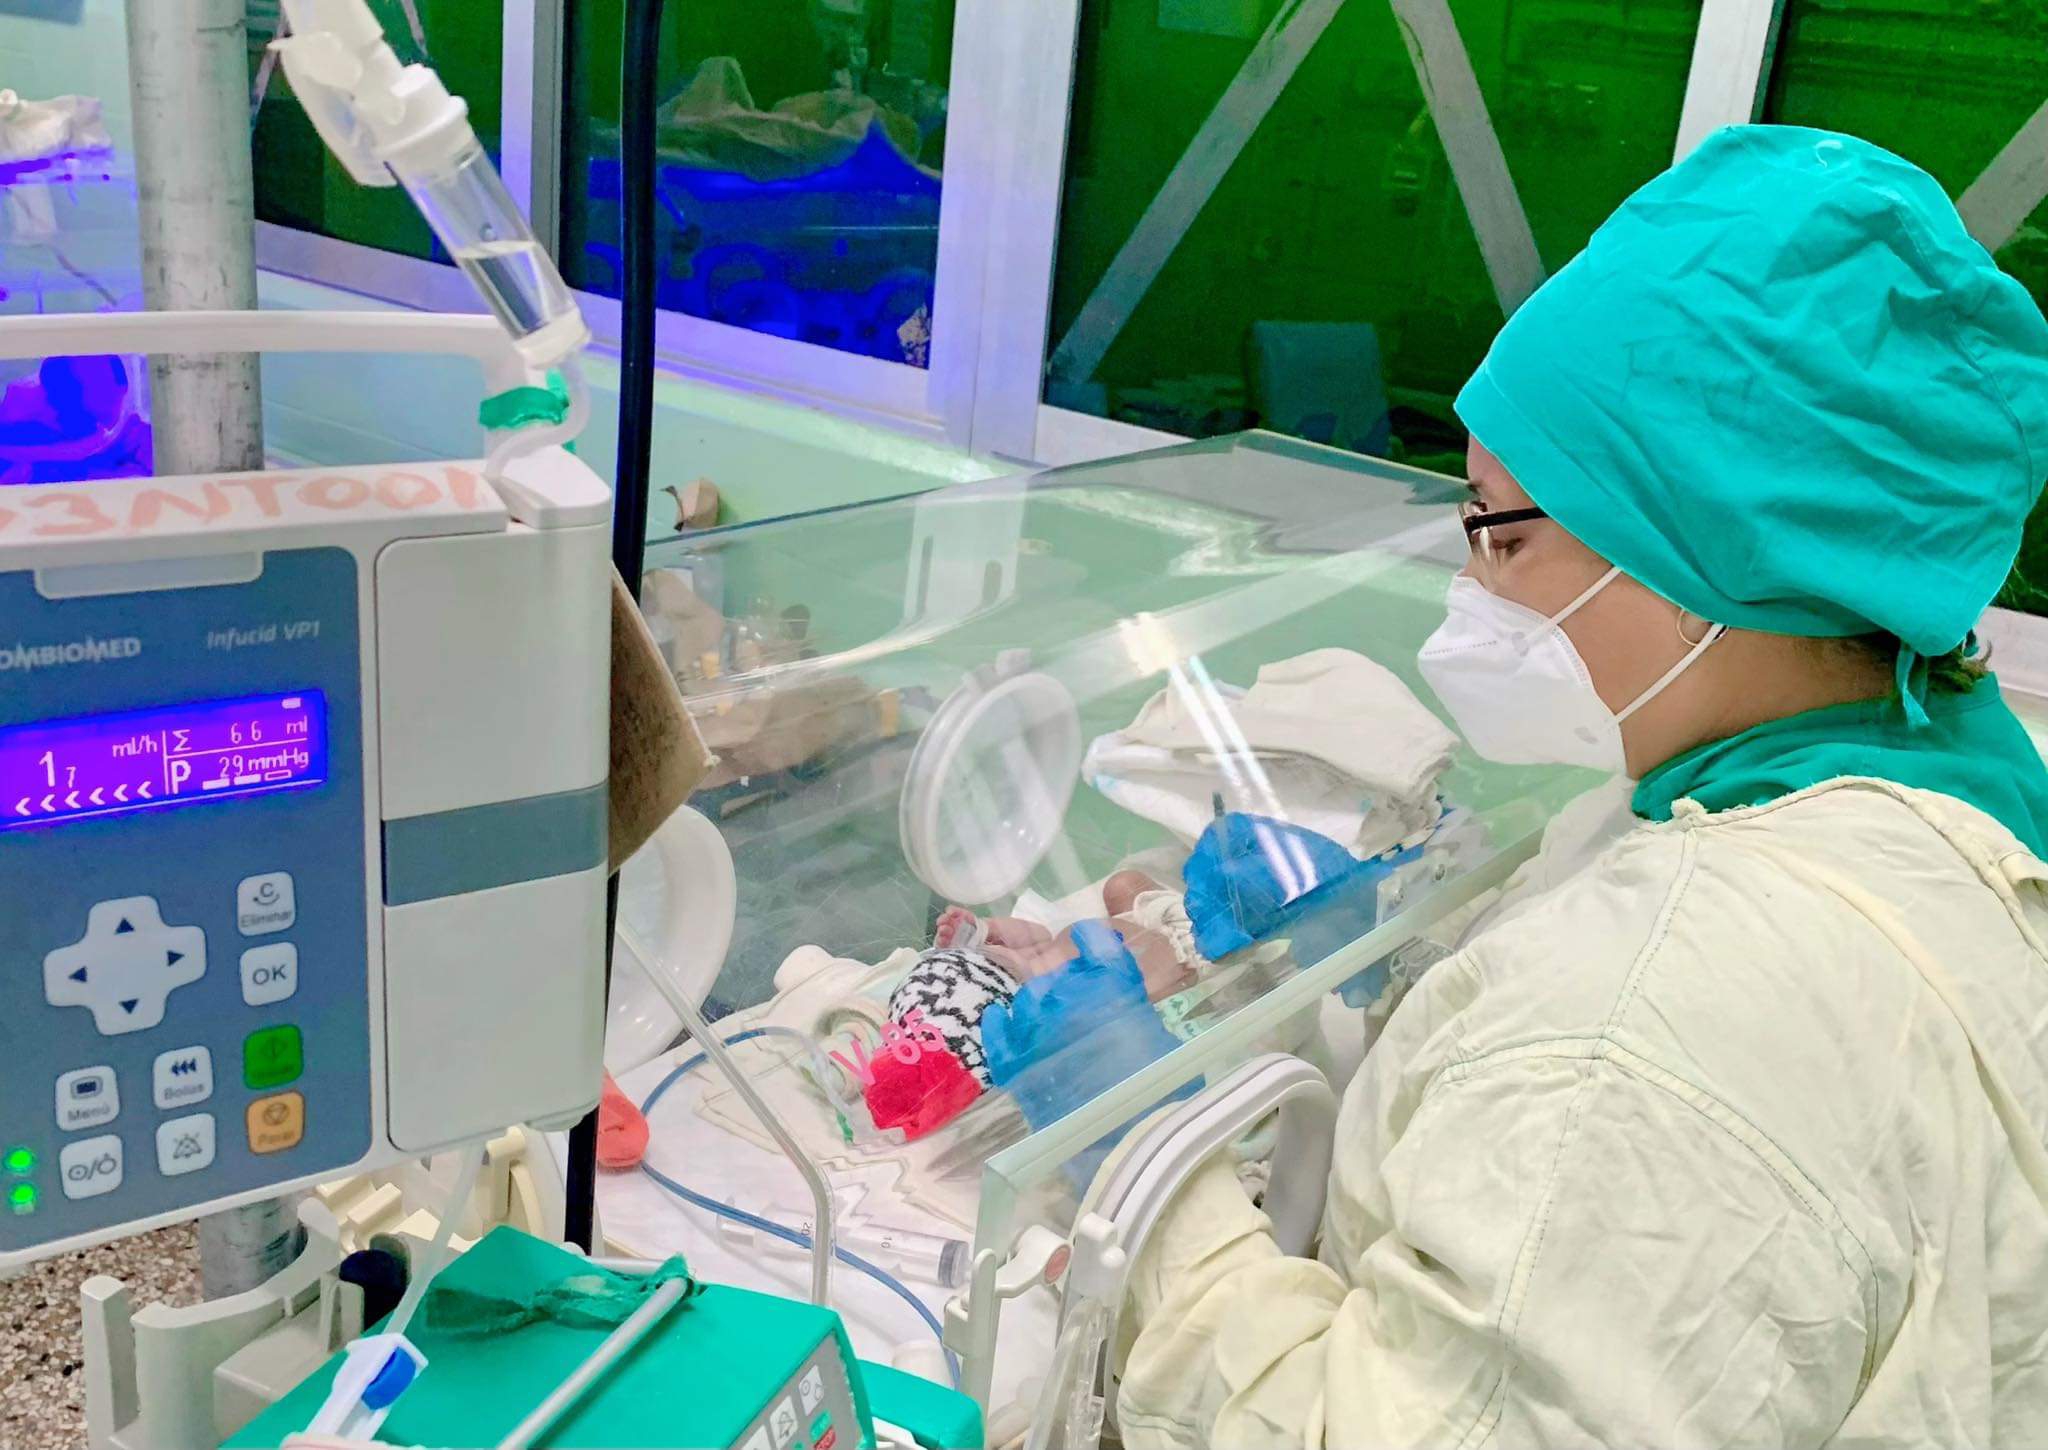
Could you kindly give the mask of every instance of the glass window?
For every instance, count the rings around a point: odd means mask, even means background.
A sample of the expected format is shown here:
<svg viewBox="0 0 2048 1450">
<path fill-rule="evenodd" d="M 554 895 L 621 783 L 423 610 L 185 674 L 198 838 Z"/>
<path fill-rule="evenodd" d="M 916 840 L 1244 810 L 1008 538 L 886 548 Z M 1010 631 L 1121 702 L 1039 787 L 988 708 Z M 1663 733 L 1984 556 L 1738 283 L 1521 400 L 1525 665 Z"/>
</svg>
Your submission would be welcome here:
<svg viewBox="0 0 2048 1450">
<path fill-rule="evenodd" d="M 700 0 L 668 7 L 658 62 L 658 295 L 661 308 L 764 333 L 920 367 L 927 364 L 937 253 L 940 183 L 954 14 L 953 0 Z M 560 262 L 571 285 L 614 298 L 620 293 L 620 49 L 625 0 L 576 0 L 569 8 Z"/>
<path fill-rule="evenodd" d="M 2017 7 L 1920 0 L 1874 9 L 1833 0 L 1788 0 L 1765 119 L 1853 133 L 1891 149 L 1926 169 L 1958 199 L 1965 194 L 2048 99 L 2048 47 L 2042 46 L 2038 15 Z M 2003 186 L 1996 171 L 1988 177 L 1983 206 L 1965 205 L 1965 216 L 2005 269 L 2026 285 L 2038 303 L 2048 303 L 2048 210 L 2038 167 L 2015 166 L 2012 187 Z M 2037 510 L 2001 603 L 2032 613 L 2048 614 L 2048 513 Z"/>
<path fill-rule="evenodd" d="M 448 261 L 423 219 L 400 188 L 367 188 L 354 181 L 321 142 L 280 67 L 268 61 L 267 45 L 279 33 L 280 0 L 247 0 L 254 131 L 254 169 L 257 219 L 414 257 Z M 401 62 L 430 62 L 451 93 L 468 102 L 470 123 L 495 162 L 500 158 L 503 0 L 368 0 Z"/>
<path fill-rule="evenodd" d="M 1615 204 L 1670 162 L 1700 8 L 1698 0 L 1644 0 L 1627 6 L 1475 0 L 1280 4 L 1278 0 L 1085 0 L 1053 307 L 1048 403 L 1192 436 L 1256 426 L 1460 472 L 1464 439 L 1449 406 L 1517 296 L 1570 258 Z M 1297 67 L 1274 101 L 1257 93 L 1261 54 Z M 1218 177 L 1204 174 L 1205 156 L 1249 131 L 1241 153 Z M 1426 102 L 1410 46 L 1427 59 L 1434 100 Z"/>
</svg>

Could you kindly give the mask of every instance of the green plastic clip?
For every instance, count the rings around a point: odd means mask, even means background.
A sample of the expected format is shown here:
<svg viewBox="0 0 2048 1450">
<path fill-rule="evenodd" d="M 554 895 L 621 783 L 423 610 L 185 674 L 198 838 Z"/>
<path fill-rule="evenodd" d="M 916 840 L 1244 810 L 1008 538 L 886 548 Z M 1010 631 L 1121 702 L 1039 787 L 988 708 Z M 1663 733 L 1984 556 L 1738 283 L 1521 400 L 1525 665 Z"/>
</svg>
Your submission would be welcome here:
<svg viewBox="0 0 2048 1450">
<path fill-rule="evenodd" d="M 489 431 L 505 431 L 536 424 L 555 425 L 563 421 L 569 410 L 569 397 L 566 385 L 559 372 L 549 371 L 546 387 L 522 386 L 485 398 L 479 406 L 479 423 Z"/>
</svg>

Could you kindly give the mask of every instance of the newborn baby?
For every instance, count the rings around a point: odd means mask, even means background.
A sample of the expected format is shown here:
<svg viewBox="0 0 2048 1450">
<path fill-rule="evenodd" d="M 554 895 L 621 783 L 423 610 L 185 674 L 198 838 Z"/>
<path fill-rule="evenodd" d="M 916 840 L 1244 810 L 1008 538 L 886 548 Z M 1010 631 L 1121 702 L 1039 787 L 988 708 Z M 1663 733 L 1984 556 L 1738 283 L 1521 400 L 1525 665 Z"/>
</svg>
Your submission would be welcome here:
<svg viewBox="0 0 2048 1450">
<path fill-rule="evenodd" d="M 945 1123 L 993 1083 L 980 1025 L 991 1007 L 1009 1007 L 1024 984 L 1056 972 L 1082 955 L 1071 930 L 1056 932 L 1013 916 L 983 919 L 956 905 L 940 916 L 932 948 L 924 952 L 889 998 L 892 1047 L 875 1058 L 865 1094 L 877 1127 L 903 1127 L 913 1138 Z M 1122 871 L 1109 878 L 1103 889 L 1104 914 L 1139 968 L 1148 1000 L 1157 1002 L 1192 986 L 1208 963 L 1195 948 L 1194 931 L 1181 895 L 1139 871 Z"/>
<path fill-rule="evenodd" d="M 1128 870 L 1113 874 L 1102 887 L 1105 916 L 1124 941 L 1143 973 L 1148 997 L 1156 1002 L 1192 986 L 1206 963 L 1195 947 L 1193 930 L 1182 896 L 1140 871 Z M 1055 933 L 1039 924 L 1016 917 L 979 918 L 964 907 L 953 906 L 940 917 L 934 935 L 935 950 L 978 952 L 1021 983 L 1056 971 L 1079 955 L 1070 930 Z"/>
</svg>

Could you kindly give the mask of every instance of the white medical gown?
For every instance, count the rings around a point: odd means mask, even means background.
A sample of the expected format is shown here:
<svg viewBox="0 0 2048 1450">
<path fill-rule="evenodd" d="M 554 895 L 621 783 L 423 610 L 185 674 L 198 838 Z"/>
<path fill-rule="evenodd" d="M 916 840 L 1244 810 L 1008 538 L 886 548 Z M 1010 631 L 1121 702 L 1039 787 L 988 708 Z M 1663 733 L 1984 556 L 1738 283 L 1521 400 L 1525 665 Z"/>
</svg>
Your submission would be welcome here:
<svg viewBox="0 0 2048 1450">
<path fill-rule="evenodd" d="M 1671 824 L 1640 826 L 1554 888 L 1501 910 L 1466 948 L 1431 970 L 1395 1013 L 1344 1102 L 1320 1261 L 1282 1257 L 1228 1168 L 1212 1163 L 1176 1202 L 1137 1265 L 1130 1313 L 1138 1326 L 1118 1404 L 1126 1444 L 1141 1446 L 2045 1446 L 2048 1435 L 2048 870 L 1990 818 L 1948 798 L 1873 781 L 1839 781 L 1757 808 L 1712 815 L 1687 802 Z"/>
</svg>

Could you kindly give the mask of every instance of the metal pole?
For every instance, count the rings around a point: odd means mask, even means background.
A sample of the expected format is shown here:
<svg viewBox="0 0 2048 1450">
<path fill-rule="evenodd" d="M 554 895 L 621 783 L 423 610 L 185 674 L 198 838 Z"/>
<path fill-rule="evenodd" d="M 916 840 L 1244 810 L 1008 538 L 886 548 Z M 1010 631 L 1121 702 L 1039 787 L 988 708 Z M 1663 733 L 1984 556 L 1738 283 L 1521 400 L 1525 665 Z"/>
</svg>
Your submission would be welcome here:
<svg viewBox="0 0 2048 1450">
<path fill-rule="evenodd" d="M 304 1248 L 305 1234 L 297 1218 L 297 1206 L 304 1194 L 297 1194 L 218 1211 L 199 1220 L 197 1228 L 202 1293 L 206 1299 L 218 1299 L 256 1289 L 294 1262 Z"/>
<path fill-rule="evenodd" d="M 127 0 L 126 13 L 145 304 L 151 310 L 255 309 L 254 214 L 245 0 Z M 252 354 L 154 356 L 149 360 L 155 472 L 160 476 L 262 469 L 263 465 L 258 356 Z M 278 1198 L 211 1215 L 198 1226 L 205 1295 L 213 1299 L 255 1288 L 294 1259 L 303 1240 L 292 1201 Z"/>
<path fill-rule="evenodd" d="M 154 310 L 255 309 L 254 214 L 245 0 L 127 0 L 127 34 L 137 170 L 145 304 Z M 253 470 L 263 467 L 258 358 L 252 355 L 151 357 L 151 411 L 155 445 L 154 472 L 163 475 Z"/>
</svg>

